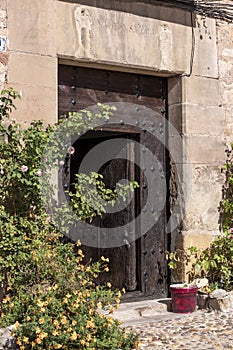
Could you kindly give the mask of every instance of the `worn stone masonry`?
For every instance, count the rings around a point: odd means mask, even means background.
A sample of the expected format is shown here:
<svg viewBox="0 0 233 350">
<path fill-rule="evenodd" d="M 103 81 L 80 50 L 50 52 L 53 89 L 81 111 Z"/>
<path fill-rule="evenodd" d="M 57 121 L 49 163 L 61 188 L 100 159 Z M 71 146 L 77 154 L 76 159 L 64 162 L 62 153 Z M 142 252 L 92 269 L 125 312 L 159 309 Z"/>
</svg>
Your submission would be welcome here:
<svg viewBox="0 0 233 350">
<path fill-rule="evenodd" d="M 2 46 L 5 42 L 6 48 L 4 52 L 0 51 L 0 89 L 2 90 L 3 87 L 7 80 L 8 61 L 8 57 L 7 42 L 6 43 L 7 37 L 7 4 L 6 0 L 0 0 L 0 38 Z"/>
<path fill-rule="evenodd" d="M 225 116 L 225 138 L 228 143 L 233 141 L 233 82 L 232 78 L 233 74 L 233 67 L 232 63 L 233 59 L 233 44 L 232 40 L 233 30 L 233 24 L 221 21 L 217 21 L 217 33 L 218 55 L 219 76 L 220 88 L 220 95 L 222 106 L 224 110 Z"/>
</svg>

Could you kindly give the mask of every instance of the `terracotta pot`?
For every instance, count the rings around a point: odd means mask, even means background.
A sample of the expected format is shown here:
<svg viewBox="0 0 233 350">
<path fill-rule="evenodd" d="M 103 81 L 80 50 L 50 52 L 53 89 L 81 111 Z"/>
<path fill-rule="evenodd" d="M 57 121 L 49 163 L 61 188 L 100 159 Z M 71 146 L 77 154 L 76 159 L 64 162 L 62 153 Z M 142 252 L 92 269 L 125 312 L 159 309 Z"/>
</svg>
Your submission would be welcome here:
<svg viewBox="0 0 233 350">
<path fill-rule="evenodd" d="M 170 286 L 171 295 L 172 303 L 172 311 L 176 313 L 190 313 L 195 311 L 196 309 L 197 301 L 197 297 L 198 287 L 194 285 L 180 284 L 175 284 Z"/>
</svg>

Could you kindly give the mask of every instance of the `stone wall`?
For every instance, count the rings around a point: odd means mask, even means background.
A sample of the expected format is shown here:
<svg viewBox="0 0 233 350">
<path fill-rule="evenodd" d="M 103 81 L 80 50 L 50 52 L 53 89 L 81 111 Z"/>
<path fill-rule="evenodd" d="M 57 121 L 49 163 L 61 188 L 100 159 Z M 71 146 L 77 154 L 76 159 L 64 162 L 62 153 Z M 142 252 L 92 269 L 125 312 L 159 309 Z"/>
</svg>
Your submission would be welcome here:
<svg viewBox="0 0 233 350">
<path fill-rule="evenodd" d="M 6 0 L 0 0 L 0 38 L 3 48 L 0 52 L 0 89 L 2 90 L 3 87 L 7 80 L 8 60 L 7 41 L 6 43 L 7 37 L 7 7 Z M 5 46 L 4 48 L 4 44 L 5 42 Z"/>
<path fill-rule="evenodd" d="M 224 124 L 226 141 L 228 143 L 233 141 L 233 63 L 233 43 L 232 39 L 233 31 L 233 24 L 221 21 L 217 21 L 217 30 L 218 52 L 219 78 L 220 84 L 220 97 L 222 106 L 224 110 L 225 116 L 225 126 Z"/>
<path fill-rule="evenodd" d="M 208 245 L 219 232 L 219 219 L 218 208 L 221 198 L 223 179 L 221 168 L 225 159 L 225 111 L 222 104 L 221 93 L 222 86 L 219 80 L 218 63 L 218 45 L 215 20 L 196 16 L 195 25 L 193 35 L 195 40 L 194 51 L 194 59 L 190 76 L 184 76 L 170 80 L 171 94 L 170 116 L 172 122 L 176 125 L 182 136 L 182 143 L 183 157 L 182 161 L 183 173 L 182 181 L 183 185 L 184 200 L 183 207 L 186 203 L 186 210 L 182 228 L 173 237 L 173 248 L 186 248 L 192 245 L 202 248 Z M 183 270 L 178 279 L 187 281 L 186 270 Z"/>
<path fill-rule="evenodd" d="M 42 119 L 52 123 L 57 120 L 57 64 L 56 41 L 56 23 L 55 0 L 40 0 L 36 1 L 26 0 L 7 0 L 8 26 L 9 50 L 9 63 L 8 84 L 21 92 L 22 100 L 17 102 L 17 109 L 15 116 L 19 121 L 26 120 Z"/>
</svg>

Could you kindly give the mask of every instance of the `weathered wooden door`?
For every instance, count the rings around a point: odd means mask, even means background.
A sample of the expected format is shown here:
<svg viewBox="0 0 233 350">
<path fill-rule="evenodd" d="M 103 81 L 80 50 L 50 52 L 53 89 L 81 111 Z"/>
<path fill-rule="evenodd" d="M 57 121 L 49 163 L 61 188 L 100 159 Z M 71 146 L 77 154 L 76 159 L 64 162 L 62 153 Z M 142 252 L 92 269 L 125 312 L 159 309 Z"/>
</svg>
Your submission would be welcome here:
<svg viewBox="0 0 233 350">
<path fill-rule="evenodd" d="M 106 155 L 111 147 L 111 140 L 119 140 L 120 136 L 121 143 L 118 146 L 111 149 L 111 160 L 104 162 L 98 172 L 103 175 L 103 180 L 107 188 L 113 189 L 120 180 L 125 179 L 130 181 L 134 181 L 138 180 L 134 164 L 134 153 L 131 145 L 126 141 L 137 138 L 132 134 L 102 131 L 92 131 L 74 143 L 76 151 L 71 163 L 71 183 L 75 182 L 74 174 L 79 173 L 79 166 L 86 153 L 98 145 L 103 145 L 102 149 Z M 99 281 L 103 284 L 111 279 L 112 286 L 116 288 L 124 288 L 128 291 L 133 291 L 137 289 L 137 275 L 136 242 L 126 242 L 123 247 L 107 248 L 92 248 L 85 246 L 83 250 L 87 261 L 91 260 L 95 261 L 99 260 L 102 256 L 109 258 L 109 264 L 110 274 L 105 274 L 101 275 Z M 95 217 L 91 224 L 100 228 L 100 229 L 123 226 L 130 222 L 136 214 L 135 199 L 134 195 L 132 199 L 127 205 L 123 203 L 123 207 L 104 214 L 100 217 Z M 111 242 L 107 242 L 108 237 L 103 237 L 105 242 L 98 242 L 100 246 L 111 245 Z M 118 158 L 118 154 L 122 152 L 123 146 L 125 150 L 125 159 Z M 132 225 L 132 231 L 135 231 L 135 227 Z"/>
<path fill-rule="evenodd" d="M 114 286 L 120 288 L 125 287 L 127 291 L 137 291 L 137 295 L 148 296 L 160 298 L 167 296 L 167 273 L 165 252 L 167 248 L 167 239 L 165 231 L 167 203 L 160 210 L 160 214 L 156 213 L 156 201 L 159 201 L 160 197 L 164 197 L 164 188 L 160 188 L 160 181 L 155 180 L 152 192 L 152 201 L 148 203 L 148 184 L 150 180 L 145 175 L 147 165 L 144 160 L 142 155 L 138 155 L 136 150 L 131 148 L 127 150 L 127 160 L 115 160 L 104 165 L 101 170 L 107 186 L 111 188 L 122 178 L 138 181 L 140 186 L 130 206 L 120 213 L 105 216 L 96 224 L 102 226 L 110 226 L 117 222 L 124 222 L 144 211 L 157 218 L 147 232 L 142 232 L 143 222 L 137 223 L 137 227 L 133 228 L 138 239 L 134 242 L 119 247 L 104 249 L 85 247 L 87 256 L 95 259 L 103 255 L 110 258 L 110 273 L 103 277 L 102 281 L 110 280 Z M 163 118 L 166 118 L 166 79 L 157 77 L 78 67 L 60 65 L 59 70 L 59 115 L 63 115 L 70 111 L 77 111 L 95 105 L 99 102 L 103 103 L 122 102 L 148 107 Z M 157 123 L 153 118 L 153 113 L 146 117 L 142 114 L 136 121 L 130 113 L 124 116 L 124 120 L 119 115 L 119 123 L 112 128 L 108 125 L 101 131 L 93 131 L 84 138 L 77 141 L 76 145 L 80 159 L 92 148 L 104 140 L 109 140 L 119 137 L 137 141 L 157 159 L 156 163 L 150 166 L 151 178 L 157 164 L 161 177 L 166 177 L 166 153 L 165 149 L 166 137 L 165 123 L 161 122 Z M 76 171 L 80 160 L 76 159 L 71 165 L 71 174 Z M 153 136 L 154 129 L 158 130 L 164 139 Z"/>
</svg>

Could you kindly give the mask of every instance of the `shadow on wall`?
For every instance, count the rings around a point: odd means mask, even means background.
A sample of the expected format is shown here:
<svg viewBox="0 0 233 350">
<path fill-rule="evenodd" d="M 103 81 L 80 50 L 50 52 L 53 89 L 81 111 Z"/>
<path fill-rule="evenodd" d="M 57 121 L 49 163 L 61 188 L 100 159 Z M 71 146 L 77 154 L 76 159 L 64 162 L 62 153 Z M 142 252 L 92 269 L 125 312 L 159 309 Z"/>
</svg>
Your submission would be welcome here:
<svg viewBox="0 0 233 350">
<path fill-rule="evenodd" d="M 131 13 L 138 16 L 147 17 L 169 22 L 180 24 L 186 26 L 192 26 L 192 22 L 191 16 L 194 16 L 187 10 L 180 9 L 175 7 L 161 6 L 153 1 L 149 0 L 128 0 L 126 3 L 125 0 L 110 1 L 102 0 L 60 0 L 63 2 L 76 4 L 81 5 L 91 6 L 108 10 L 112 10 Z"/>
</svg>

